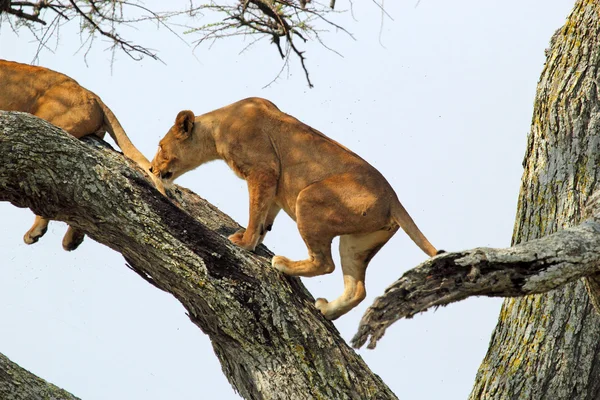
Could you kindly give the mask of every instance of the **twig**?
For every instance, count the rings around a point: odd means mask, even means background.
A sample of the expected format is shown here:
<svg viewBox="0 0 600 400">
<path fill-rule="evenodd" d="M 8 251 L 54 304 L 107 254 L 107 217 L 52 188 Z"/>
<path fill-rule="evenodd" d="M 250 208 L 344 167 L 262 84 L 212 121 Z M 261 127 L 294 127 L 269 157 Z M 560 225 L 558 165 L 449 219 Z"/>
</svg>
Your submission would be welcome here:
<svg viewBox="0 0 600 400">
<path fill-rule="evenodd" d="M 6 10 L 3 11 L 7 13 L 18 17 L 24 19 L 44 25 L 46 25 L 46 22 L 38 17 L 37 15 L 33 14 L 28 14 L 20 10 L 10 8 Z"/>
<path fill-rule="evenodd" d="M 123 51 L 133 59 L 138 61 L 140 58 L 134 56 L 135 53 L 140 53 L 148 56 L 156 60 L 160 60 L 158 56 L 145 47 L 133 44 L 122 39 L 118 34 L 105 31 L 95 22 L 86 14 L 79 8 L 74 0 L 69 0 L 69 1 L 80 16 L 82 16 L 90 25 L 102 35 L 111 39 L 114 41 L 115 45 L 119 45 Z"/>
</svg>

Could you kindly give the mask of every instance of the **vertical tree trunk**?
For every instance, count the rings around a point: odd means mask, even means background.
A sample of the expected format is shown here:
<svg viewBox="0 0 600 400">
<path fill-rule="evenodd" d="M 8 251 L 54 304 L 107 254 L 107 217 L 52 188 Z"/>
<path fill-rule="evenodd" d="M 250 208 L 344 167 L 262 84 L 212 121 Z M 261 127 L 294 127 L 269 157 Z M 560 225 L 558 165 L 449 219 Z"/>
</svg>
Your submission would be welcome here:
<svg viewBox="0 0 600 400">
<path fill-rule="evenodd" d="M 600 1 L 579 0 L 564 26 L 552 38 L 547 60 L 538 85 L 531 128 L 524 163 L 525 170 L 523 175 L 513 239 L 514 244 L 543 236 L 577 223 L 583 218 L 582 212 L 587 198 L 597 186 L 600 161 L 600 108 L 597 85 L 600 80 Z M 597 399 L 600 392 L 600 319 L 593 309 L 584 281 L 579 281 L 547 294 L 505 300 L 486 356 L 478 372 L 470 399 L 551 399 L 556 400 Z"/>
</svg>

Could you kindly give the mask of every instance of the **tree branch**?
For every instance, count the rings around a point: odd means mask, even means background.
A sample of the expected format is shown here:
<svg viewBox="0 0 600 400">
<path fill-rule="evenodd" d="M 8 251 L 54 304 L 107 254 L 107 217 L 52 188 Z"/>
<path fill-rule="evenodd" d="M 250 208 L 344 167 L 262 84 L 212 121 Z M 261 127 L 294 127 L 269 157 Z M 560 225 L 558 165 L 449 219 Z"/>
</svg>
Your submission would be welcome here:
<svg viewBox="0 0 600 400">
<path fill-rule="evenodd" d="M 333 29 L 346 34 L 354 39 L 353 35 L 340 25 L 327 18 L 334 12 L 334 2 L 330 3 L 330 9 L 319 2 L 299 0 L 240 0 L 232 2 L 212 1 L 197 5 L 193 1 L 184 9 L 165 11 L 155 11 L 141 4 L 124 0 L 46 0 L 30 1 L 0 0 L 0 18 L 5 14 L 14 16 L 18 20 L 25 20 L 35 22 L 25 25 L 36 35 L 42 49 L 46 43 L 41 39 L 54 31 L 54 25 L 75 19 L 80 21 L 81 30 L 89 33 L 82 46 L 89 42 L 98 34 L 112 41 L 112 51 L 120 49 L 133 59 L 138 60 L 146 56 L 160 60 L 155 51 L 151 49 L 128 40 L 121 35 L 121 27 L 128 25 L 138 25 L 142 22 L 152 21 L 166 28 L 184 42 L 182 36 L 176 32 L 175 27 L 186 27 L 188 33 L 198 33 L 201 37 L 194 42 L 197 46 L 204 42 L 236 36 L 254 35 L 254 37 L 270 39 L 283 59 L 282 69 L 273 81 L 277 79 L 285 68 L 289 67 L 290 55 L 296 55 L 309 87 L 313 87 L 309 73 L 305 51 L 298 47 L 297 38 L 306 44 L 310 40 L 315 40 L 329 50 L 331 50 L 323 41 L 320 35 L 325 29 Z M 203 11 L 210 11 L 212 21 L 199 26 L 195 25 L 197 16 L 206 17 Z M 137 14 L 140 10 L 145 13 L 141 17 Z M 185 24 L 186 19 L 194 22 Z M 125 14 L 134 16 L 125 18 Z"/>
<path fill-rule="evenodd" d="M 180 38 L 163 20 L 168 16 L 156 13 L 140 5 L 132 4 L 122 0 L 117 1 L 101 0 L 94 1 L 56 0 L 22 1 L 0 0 L 0 16 L 4 13 L 14 16 L 18 19 L 35 22 L 45 27 L 39 29 L 43 38 L 48 32 L 52 32 L 53 24 L 60 19 L 69 21 L 76 17 L 80 18 L 82 22 L 82 31 L 87 28 L 91 38 L 96 32 L 109 39 L 113 42 L 113 49 L 120 48 L 129 56 L 138 61 L 144 56 L 148 56 L 156 60 L 160 60 L 155 52 L 148 48 L 125 40 L 117 31 L 115 26 L 152 20 L 166 27 Z M 101 10 L 100 6 L 108 7 L 113 13 L 121 7 L 126 6 L 143 10 L 148 12 L 149 16 L 130 19 L 111 17 Z M 47 12 L 55 13 L 54 18 L 50 18 L 51 24 L 47 22 Z M 41 45 L 45 45 L 43 41 L 38 39 Z M 106 27 L 106 23 L 110 23 L 110 28 Z M 25 13 L 24 9 L 33 10 Z M 33 30 L 33 23 L 29 28 Z"/>
<path fill-rule="evenodd" d="M 588 219 L 580 225 L 566 229 L 545 237 L 527 242 L 505 249 L 479 248 L 460 252 L 446 253 L 431 259 L 408 271 L 397 281 L 386 289 L 385 293 L 376 299 L 363 316 L 357 333 L 352 340 L 352 345 L 357 348 L 362 347 L 370 337 L 368 348 L 374 348 L 389 326 L 399 319 L 411 317 L 432 307 L 444 306 L 473 296 L 514 297 L 546 292 L 582 277 L 588 277 L 588 290 L 595 306 L 600 305 L 600 284 L 598 277 L 600 270 L 600 192 L 590 197 L 586 213 Z"/>
<path fill-rule="evenodd" d="M 190 29 L 187 33 L 197 33 L 201 37 L 195 42 L 197 46 L 205 42 L 240 35 L 252 35 L 262 38 L 268 38 L 275 46 L 279 54 L 284 60 L 283 67 L 271 83 L 276 80 L 287 66 L 290 60 L 290 55 L 295 55 L 300 63 L 309 87 L 313 87 L 306 62 L 305 51 L 298 47 L 295 39 L 299 39 L 304 43 L 315 39 L 325 47 L 330 50 L 323 42 L 319 35 L 323 28 L 317 28 L 318 23 L 325 28 L 333 28 L 348 35 L 353 39 L 353 35 L 341 26 L 325 17 L 335 11 L 317 2 L 286 0 L 244 0 L 228 4 L 221 2 L 216 2 L 195 7 L 189 10 L 191 15 L 206 10 L 214 11 L 220 18 L 214 22 Z"/>
<path fill-rule="evenodd" d="M 30 21 L 39 23 L 46 26 L 46 22 L 44 20 L 40 19 L 38 15 L 32 14 L 28 14 L 21 10 L 14 9 L 10 8 L 6 8 L 8 9 L 2 10 L 8 14 L 16 16 L 16 17 Z"/>
<path fill-rule="evenodd" d="M 78 400 L 80 399 L 48 382 L 34 375 L 8 359 L 5 355 L 0 354 L 0 399 L 5 400 L 24 400 L 22 399 L 35 400 L 49 399 L 58 400 Z"/>
<path fill-rule="evenodd" d="M 42 216 L 63 221 L 82 230 L 93 239 L 123 254 L 129 266 L 154 286 L 173 294 L 185 307 L 192 322 L 208 335 L 225 374 L 236 391 L 247 399 L 396 399 L 394 394 L 385 385 L 345 343 L 331 322 L 325 320 L 314 306 L 314 300 L 298 280 L 285 277 L 270 266 L 271 253 L 262 245 L 256 253 L 246 252 L 230 243 L 225 236 L 240 228 L 235 222 L 192 192 L 176 187 L 171 193 L 174 203 L 161 196 L 134 165 L 95 139 L 77 140 L 47 123 L 28 114 L 0 112 L 0 201 L 8 201 L 19 207 L 27 207 Z"/>
<path fill-rule="evenodd" d="M 84 12 L 81 9 L 74 0 L 69 0 L 73 8 L 94 30 L 99 32 L 102 35 L 112 40 L 115 46 L 119 46 L 128 56 L 135 60 L 140 60 L 141 58 L 137 57 L 136 54 L 140 54 L 148 56 L 156 60 L 160 60 L 155 53 L 144 47 L 139 45 L 133 44 L 121 38 L 119 34 L 115 32 L 108 32 L 103 29 Z M 101 14 L 93 1 L 89 3 L 93 11 L 92 13 L 101 17 L 101 19 L 108 19 Z M 115 22 L 114 18 L 111 22 Z"/>
</svg>

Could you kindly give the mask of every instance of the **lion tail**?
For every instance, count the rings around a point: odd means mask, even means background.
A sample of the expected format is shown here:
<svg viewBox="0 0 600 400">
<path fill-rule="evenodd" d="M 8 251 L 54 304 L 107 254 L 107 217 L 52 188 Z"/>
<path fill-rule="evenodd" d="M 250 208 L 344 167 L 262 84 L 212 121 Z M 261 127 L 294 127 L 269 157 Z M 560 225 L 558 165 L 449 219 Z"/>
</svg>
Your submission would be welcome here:
<svg viewBox="0 0 600 400">
<path fill-rule="evenodd" d="M 419 248 L 431 257 L 444 252 L 443 250 L 438 251 L 428 240 L 420 230 L 406 210 L 398 200 L 392 210 L 392 217 L 396 223 L 400 226 Z"/>
<path fill-rule="evenodd" d="M 149 171 L 151 164 L 147 158 L 136 148 L 127 135 L 114 114 L 102 101 L 99 97 L 96 96 L 96 101 L 103 111 L 104 117 L 104 123 L 106 130 L 122 151 L 124 155 L 132 160 L 137 164 L 148 174 L 158 191 L 164 195 L 167 195 L 163 184 L 161 180 Z"/>
<path fill-rule="evenodd" d="M 113 113 L 102 101 L 99 97 L 95 97 L 104 114 L 104 123 L 106 130 L 122 151 L 124 155 L 134 161 L 146 171 L 148 171 L 150 164 L 148 160 L 134 145 L 129 138 L 116 117 Z"/>
</svg>

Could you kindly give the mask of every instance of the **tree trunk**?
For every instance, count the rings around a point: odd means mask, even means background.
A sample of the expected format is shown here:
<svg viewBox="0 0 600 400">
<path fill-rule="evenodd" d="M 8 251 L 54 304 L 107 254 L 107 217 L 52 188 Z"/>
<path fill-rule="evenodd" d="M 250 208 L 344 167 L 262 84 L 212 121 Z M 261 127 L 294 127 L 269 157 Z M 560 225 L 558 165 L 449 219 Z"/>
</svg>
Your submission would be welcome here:
<svg viewBox="0 0 600 400">
<path fill-rule="evenodd" d="M 263 245 L 253 254 L 231 244 L 224 236 L 240 227 L 228 217 L 190 191 L 176 188 L 170 192 L 177 205 L 160 195 L 145 178 L 118 154 L 96 139 L 77 140 L 47 123 L 28 114 L 0 112 L 0 201 L 9 201 L 16 206 L 31 208 L 36 214 L 66 222 L 84 231 L 93 239 L 123 254 L 131 268 L 153 285 L 174 295 L 187 309 L 190 319 L 209 336 L 224 373 L 234 388 L 246 399 L 396 399 L 394 395 L 378 376 L 372 373 L 360 357 L 346 345 L 331 322 L 327 321 L 313 305 L 315 301 L 297 279 L 285 277 L 270 266 L 270 254 Z"/>
<path fill-rule="evenodd" d="M 78 398 L 48 382 L 32 374 L 11 361 L 0 353 L 0 399 L 5 400 L 78 400 Z"/>
<path fill-rule="evenodd" d="M 597 187 L 600 161 L 600 106 L 597 86 L 600 79 L 600 1 L 578 0 L 564 27 L 553 36 L 544 69 L 538 85 L 531 128 L 524 163 L 525 170 L 523 175 L 513 239 L 514 244 L 541 237 L 581 221 L 586 200 Z M 470 399 L 551 399 L 556 400 L 597 399 L 600 392 L 600 319 L 593 309 L 583 280 L 545 294 L 505 300 L 486 356 L 478 372 Z M 587 278 L 590 287 L 598 287 L 598 280 Z"/>
</svg>

